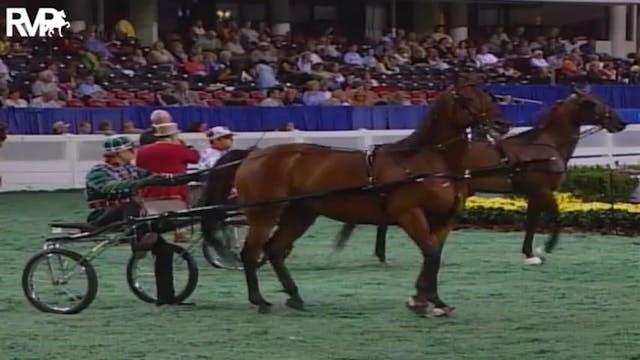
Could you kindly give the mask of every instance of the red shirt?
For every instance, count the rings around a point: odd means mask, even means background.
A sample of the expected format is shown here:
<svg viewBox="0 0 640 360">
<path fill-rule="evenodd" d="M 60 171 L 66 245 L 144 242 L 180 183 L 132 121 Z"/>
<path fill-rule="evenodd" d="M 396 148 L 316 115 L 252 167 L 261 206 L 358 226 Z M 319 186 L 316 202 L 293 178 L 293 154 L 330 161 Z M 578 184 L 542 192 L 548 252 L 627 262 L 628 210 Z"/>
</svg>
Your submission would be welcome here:
<svg viewBox="0 0 640 360">
<path fill-rule="evenodd" d="M 153 173 L 182 174 L 186 173 L 188 164 L 196 164 L 199 160 L 199 153 L 195 150 L 181 144 L 162 142 L 157 142 L 150 144 L 144 145 L 137 150 L 136 162 L 136 166 Z M 189 205 L 189 187 L 186 185 L 178 185 L 176 186 L 154 186 L 141 188 L 142 197 L 146 199 L 153 198 L 179 198 Z"/>
<path fill-rule="evenodd" d="M 206 73 L 207 69 L 204 63 L 200 62 L 194 62 L 188 61 L 184 63 L 184 69 L 187 73 L 191 74 L 198 73 Z"/>
</svg>

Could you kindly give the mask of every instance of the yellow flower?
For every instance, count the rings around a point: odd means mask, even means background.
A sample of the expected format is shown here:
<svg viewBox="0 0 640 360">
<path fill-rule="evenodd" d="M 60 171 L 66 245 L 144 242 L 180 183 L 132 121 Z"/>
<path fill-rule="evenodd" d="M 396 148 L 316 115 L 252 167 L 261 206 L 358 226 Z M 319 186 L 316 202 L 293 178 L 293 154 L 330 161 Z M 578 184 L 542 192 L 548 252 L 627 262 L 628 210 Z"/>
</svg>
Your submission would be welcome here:
<svg viewBox="0 0 640 360">
<path fill-rule="evenodd" d="M 518 197 L 513 198 L 501 197 L 484 197 L 472 196 L 467 199 L 465 206 L 468 208 L 487 208 L 508 210 L 513 211 L 526 210 L 527 206 L 525 199 Z M 555 193 L 554 196 L 559 206 L 560 212 L 591 211 L 607 211 L 611 209 L 611 203 L 595 202 L 585 202 L 568 193 Z M 634 213 L 640 213 L 640 204 L 618 203 L 614 203 L 613 209 L 623 211 Z"/>
</svg>

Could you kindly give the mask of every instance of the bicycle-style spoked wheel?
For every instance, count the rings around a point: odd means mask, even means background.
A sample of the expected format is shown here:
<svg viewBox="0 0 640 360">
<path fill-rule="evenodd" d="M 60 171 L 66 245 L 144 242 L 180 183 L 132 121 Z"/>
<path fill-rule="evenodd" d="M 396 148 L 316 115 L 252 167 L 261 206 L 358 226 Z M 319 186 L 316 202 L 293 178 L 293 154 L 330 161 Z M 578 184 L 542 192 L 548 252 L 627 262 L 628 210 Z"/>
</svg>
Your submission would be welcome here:
<svg viewBox="0 0 640 360">
<path fill-rule="evenodd" d="M 39 310 L 45 312 L 64 314 L 72 314 L 79 313 L 91 304 L 97 294 L 98 282 L 94 267 L 82 255 L 69 250 L 54 248 L 41 251 L 32 257 L 27 263 L 23 272 L 22 279 L 23 292 L 30 303 Z"/>
<path fill-rule="evenodd" d="M 229 259 L 219 255 L 213 246 L 205 240 L 202 243 L 203 254 L 206 260 L 213 266 L 217 268 L 233 270 L 243 270 L 243 266 L 240 254 L 244 245 L 245 238 L 249 228 L 243 220 L 234 219 L 225 221 L 224 226 L 216 230 L 216 232 L 212 235 L 218 237 L 218 242 L 224 245 L 234 257 Z M 259 261 L 260 266 L 266 262 L 264 255 L 261 255 Z"/>
<path fill-rule="evenodd" d="M 156 285 L 154 267 L 155 269 L 155 256 L 149 251 L 142 257 L 131 256 L 127 264 L 126 275 L 128 286 L 135 296 L 144 301 L 150 303 L 155 303 L 157 299 Z M 173 249 L 174 253 L 173 260 L 173 274 L 175 294 L 176 299 L 179 303 L 185 300 L 193 293 L 197 285 L 199 273 L 196 262 L 188 250 L 177 245 L 169 244 Z"/>
</svg>

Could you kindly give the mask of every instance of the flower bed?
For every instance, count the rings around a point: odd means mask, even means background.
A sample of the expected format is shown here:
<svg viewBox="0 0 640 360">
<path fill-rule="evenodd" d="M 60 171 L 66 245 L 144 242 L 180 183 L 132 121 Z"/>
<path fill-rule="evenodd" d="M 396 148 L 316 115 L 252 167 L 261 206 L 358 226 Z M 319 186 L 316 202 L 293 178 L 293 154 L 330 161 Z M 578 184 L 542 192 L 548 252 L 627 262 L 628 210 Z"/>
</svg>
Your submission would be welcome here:
<svg viewBox="0 0 640 360">
<path fill-rule="evenodd" d="M 565 231 L 579 231 L 622 234 L 629 235 L 640 234 L 640 204 L 616 203 L 594 202 L 585 201 L 566 193 L 556 193 L 556 198 L 560 208 L 560 223 Z M 458 223 L 463 227 L 479 227 L 505 231 L 518 231 L 523 230 L 527 204 L 524 199 L 516 197 L 482 197 L 474 196 L 467 199 L 465 209 L 458 219 Z M 541 230 L 549 230 L 545 221 L 541 221 Z"/>
</svg>

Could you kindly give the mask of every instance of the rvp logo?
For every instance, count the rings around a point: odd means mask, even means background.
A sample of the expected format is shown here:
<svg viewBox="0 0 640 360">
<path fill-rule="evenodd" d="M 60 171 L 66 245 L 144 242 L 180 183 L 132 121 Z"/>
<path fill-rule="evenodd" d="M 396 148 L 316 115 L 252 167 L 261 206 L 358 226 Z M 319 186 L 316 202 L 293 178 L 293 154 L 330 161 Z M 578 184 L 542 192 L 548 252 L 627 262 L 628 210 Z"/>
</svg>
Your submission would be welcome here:
<svg viewBox="0 0 640 360">
<path fill-rule="evenodd" d="M 49 36 L 53 36 L 55 30 L 57 30 L 59 36 L 62 36 L 62 28 L 70 27 L 70 23 L 66 21 L 66 15 L 64 10 L 59 11 L 53 8 L 39 8 L 34 22 L 32 23 L 25 8 L 6 8 L 6 37 L 12 37 L 14 33 L 14 27 L 18 34 L 23 37 Z"/>
</svg>

